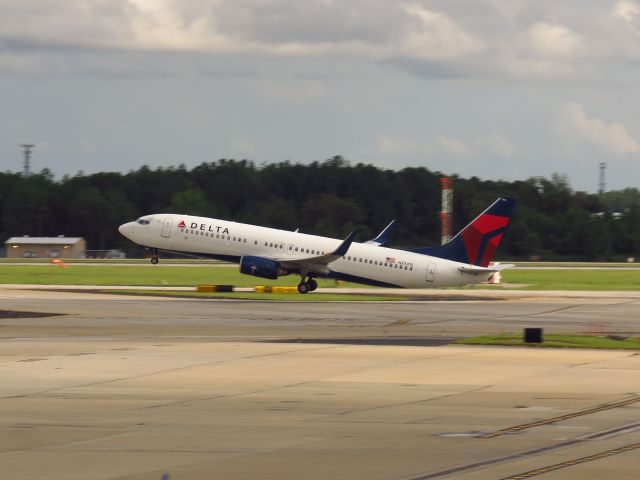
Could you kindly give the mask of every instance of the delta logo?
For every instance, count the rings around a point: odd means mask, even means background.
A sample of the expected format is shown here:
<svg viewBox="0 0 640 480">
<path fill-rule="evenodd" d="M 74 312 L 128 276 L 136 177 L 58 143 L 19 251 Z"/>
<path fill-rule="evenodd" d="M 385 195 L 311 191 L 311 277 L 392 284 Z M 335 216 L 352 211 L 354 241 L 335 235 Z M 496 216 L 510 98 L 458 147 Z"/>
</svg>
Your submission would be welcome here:
<svg viewBox="0 0 640 480">
<path fill-rule="evenodd" d="M 185 229 L 189 229 L 203 231 L 207 231 L 213 233 L 229 234 L 229 229 L 225 227 L 208 225 L 206 224 L 199 224 L 195 222 L 191 222 L 188 228 L 184 220 L 182 220 L 177 224 L 178 228 Z"/>
</svg>

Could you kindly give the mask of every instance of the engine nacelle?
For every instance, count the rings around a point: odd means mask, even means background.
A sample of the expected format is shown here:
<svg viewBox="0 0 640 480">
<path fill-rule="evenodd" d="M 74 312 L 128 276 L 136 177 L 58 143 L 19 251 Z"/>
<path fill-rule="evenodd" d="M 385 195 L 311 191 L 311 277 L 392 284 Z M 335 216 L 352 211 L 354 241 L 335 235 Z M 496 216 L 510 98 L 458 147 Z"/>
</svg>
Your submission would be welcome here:
<svg viewBox="0 0 640 480">
<path fill-rule="evenodd" d="M 281 268 L 277 262 L 266 258 L 254 256 L 245 256 L 241 258 L 240 265 L 240 273 L 269 279 L 276 279 L 282 275 L 286 275 L 287 271 Z"/>
</svg>

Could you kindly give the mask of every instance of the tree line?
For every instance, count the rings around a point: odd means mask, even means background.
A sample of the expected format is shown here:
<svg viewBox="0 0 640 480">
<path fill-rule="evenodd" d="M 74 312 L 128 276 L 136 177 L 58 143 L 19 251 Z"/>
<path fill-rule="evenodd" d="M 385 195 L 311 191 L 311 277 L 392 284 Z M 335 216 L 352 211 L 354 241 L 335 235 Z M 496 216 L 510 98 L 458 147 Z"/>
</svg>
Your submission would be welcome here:
<svg viewBox="0 0 640 480">
<path fill-rule="evenodd" d="M 353 229 L 358 230 L 358 240 L 363 241 L 373 237 L 393 218 L 398 223 L 390 245 L 401 247 L 433 245 L 439 243 L 440 229 L 438 214 L 441 206 L 440 173 L 421 167 L 411 167 L 396 171 L 363 164 L 352 165 L 340 156 L 306 165 L 286 162 L 258 166 L 249 161 L 223 160 L 204 163 L 192 169 L 183 166 L 152 169 L 146 166 L 128 173 L 106 172 L 55 179 L 49 169 L 27 177 L 17 173 L 0 173 L 0 238 L 1 242 L 12 236 L 80 236 L 87 240 L 89 249 L 123 248 L 131 256 L 142 255 L 138 248 L 118 234 L 118 225 L 150 213 L 180 213 L 213 217 L 333 237 L 344 237 Z M 499 250 L 502 259 L 583 260 L 620 260 L 640 253 L 640 190 L 633 188 L 598 195 L 572 190 L 565 176 L 554 175 L 549 178 L 538 177 L 509 182 L 454 177 L 454 233 L 499 196 L 511 196 L 518 200 L 511 226 Z"/>
</svg>

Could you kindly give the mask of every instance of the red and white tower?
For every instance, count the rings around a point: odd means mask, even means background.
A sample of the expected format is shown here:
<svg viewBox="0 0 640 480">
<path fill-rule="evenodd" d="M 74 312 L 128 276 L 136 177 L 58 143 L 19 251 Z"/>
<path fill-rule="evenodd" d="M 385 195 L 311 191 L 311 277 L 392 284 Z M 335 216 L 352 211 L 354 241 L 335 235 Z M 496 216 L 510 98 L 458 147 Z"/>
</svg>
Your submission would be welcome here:
<svg viewBox="0 0 640 480">
<path fill-rule="evenodd" d="M 446 177 L 441 177 L 440 180 L 442 192 L 442 209 L 440 213 L 441 231 L 441 243 L 444 244 L 448 242 L 451 238 L 453 215 L 453 184 L 452 180 Z"/>
</svg>

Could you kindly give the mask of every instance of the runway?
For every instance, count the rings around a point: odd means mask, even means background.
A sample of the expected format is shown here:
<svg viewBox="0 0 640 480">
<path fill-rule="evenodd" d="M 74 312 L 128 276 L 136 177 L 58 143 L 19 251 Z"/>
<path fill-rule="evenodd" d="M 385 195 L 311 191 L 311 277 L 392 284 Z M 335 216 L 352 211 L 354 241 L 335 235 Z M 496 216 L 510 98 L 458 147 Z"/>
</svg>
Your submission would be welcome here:
<svg viewBox="0 0 640 480">
<path fill-rule="evenodd" d="M 451 338 L 540 326 L 556 332 L 604 332 L 638 336 L 638 298 L 612 296 L 587 298 L 542 297 L 484 301 L 354 302 L 301 303 L 166 299 L 0 289 L 1 309 L 59 315 L 0 319 L 0 471 L 10 479 L 160 479 L 164 473 L 175 479 L 303 478 L 422 479 L 438 478 L 481 479 L 518 478 L 565 479 L 636 478 L 640 440 L 640 356 L 635 352 L 454 346 L 444 344 Z M 411 346 L 406 340 L 436 341 L 439 346 Z"/>
</svg>

